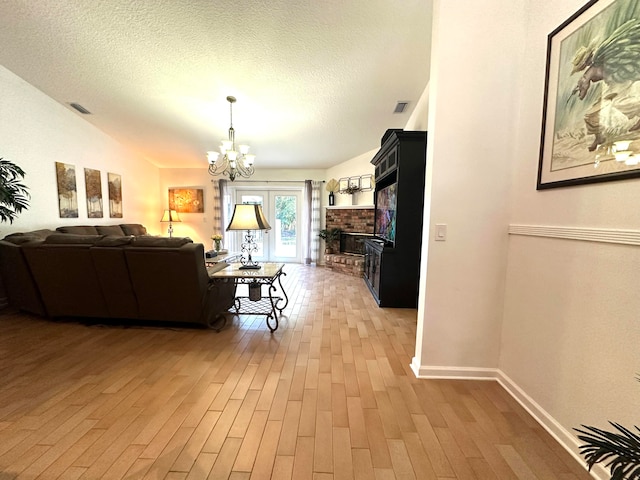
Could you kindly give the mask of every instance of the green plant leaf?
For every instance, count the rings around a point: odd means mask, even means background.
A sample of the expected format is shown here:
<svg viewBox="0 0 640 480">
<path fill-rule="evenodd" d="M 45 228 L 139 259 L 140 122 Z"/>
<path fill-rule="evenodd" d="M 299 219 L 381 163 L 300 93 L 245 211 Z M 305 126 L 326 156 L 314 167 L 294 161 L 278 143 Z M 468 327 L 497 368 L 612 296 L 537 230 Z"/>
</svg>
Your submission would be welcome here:
<svg viewBox="0 0 640 480">
<path fill-rule="evenodd" d="M 7 160 L 0 158 L 0 222 L 4 222 L 9 221 L 11 224 L 18 214 L 29 208 L 30 195 L 28 191 L 28 187 L 21 182 L 26 173 L 17 165 Z"/>
<path fill-rule="evenodd" d="M 581 454 L 585 457 L 589 470 L 597 463 L 605 462 L 611 473 L 611 480 L 640 479 L 640 435 L 614 422 L 609 422 L 618 432 L 611 432 L 594 427 L 582 425 L 583 429 L 574 429 L 579 433 L 578 438 L 586 444 L 579 446 Z M 640 433 L 640 429 L 636 425 L 635 429 Z"/>
</svg>

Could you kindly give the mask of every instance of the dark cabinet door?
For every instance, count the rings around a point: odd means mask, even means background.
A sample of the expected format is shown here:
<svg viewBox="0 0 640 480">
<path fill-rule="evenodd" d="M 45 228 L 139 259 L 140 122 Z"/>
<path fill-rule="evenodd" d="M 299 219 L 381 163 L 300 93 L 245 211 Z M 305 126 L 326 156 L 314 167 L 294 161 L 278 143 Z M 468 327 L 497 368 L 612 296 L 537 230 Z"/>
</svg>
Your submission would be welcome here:
<svg viewBox="0 0 640 480">
<path fill-rule="evenodd" d="M 365 240 L 365 280 L 377 303 L 379 304 L 380 292 L 380 279 L 381 259 L 382 251 L 379 249 L 377 244 Z"/>
</svg>

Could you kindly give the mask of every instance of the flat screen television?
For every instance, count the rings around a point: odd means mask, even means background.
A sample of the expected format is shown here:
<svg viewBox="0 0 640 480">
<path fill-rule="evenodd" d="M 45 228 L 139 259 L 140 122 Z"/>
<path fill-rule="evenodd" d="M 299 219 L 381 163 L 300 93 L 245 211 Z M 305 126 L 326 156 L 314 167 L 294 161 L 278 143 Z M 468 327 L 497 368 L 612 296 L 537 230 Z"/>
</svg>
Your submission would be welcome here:
<svg viewBox="0 0 640 480">
<path fill-rule="evenodd" d="M 389 242 L 395 243 L 396 233 L 396 219 L 397 189 L 397 184 L 395 183 L 378 190 L 376 197 L 375 226 L 375 234 L 380 237 Z"/>
</svg>

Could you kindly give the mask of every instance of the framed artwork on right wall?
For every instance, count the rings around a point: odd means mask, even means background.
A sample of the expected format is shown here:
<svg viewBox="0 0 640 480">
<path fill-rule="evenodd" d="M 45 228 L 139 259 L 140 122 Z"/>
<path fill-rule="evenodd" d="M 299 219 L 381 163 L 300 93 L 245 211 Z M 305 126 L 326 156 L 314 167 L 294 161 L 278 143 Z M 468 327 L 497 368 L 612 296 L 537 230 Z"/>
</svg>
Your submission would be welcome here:
<svg viewBox="0 0 640 480">
<path fill-rule="evenodd" d="M 547 58 L 537 189 L 544 189 L 640 177 L 640 47 L 640 3 L 636 0 L 592 0 L 548 35 Z"/>
</svg>

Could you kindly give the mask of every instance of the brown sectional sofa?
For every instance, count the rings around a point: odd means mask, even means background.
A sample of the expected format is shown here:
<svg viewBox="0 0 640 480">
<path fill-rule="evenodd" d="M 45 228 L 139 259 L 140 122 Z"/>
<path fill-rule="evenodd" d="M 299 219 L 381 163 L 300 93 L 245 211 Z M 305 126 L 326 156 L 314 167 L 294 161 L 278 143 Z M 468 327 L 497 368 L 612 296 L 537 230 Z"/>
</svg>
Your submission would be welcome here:
<svg viewBox="0 0 640 480">
<path fill-rule="evenodd" d="M 24 311 L 51 317 L 69 317 L 140 320 L 197 323 L 212 327 L 232 304 L 235 294 L 235 285 L 232 281 L 224 283 L 210 281 L 204 262 L 204 246 L 185 238 L 168 238 L 147 236 L 144 226 L 128 224 L 111 226 L 60 226 L 57 231 L 45 230 L 9 235 L 0 241 L 0 270 L 10 304 Z M 216 269 L 224 268 L 227 264 L 219 264 Z"/>
</svg>

